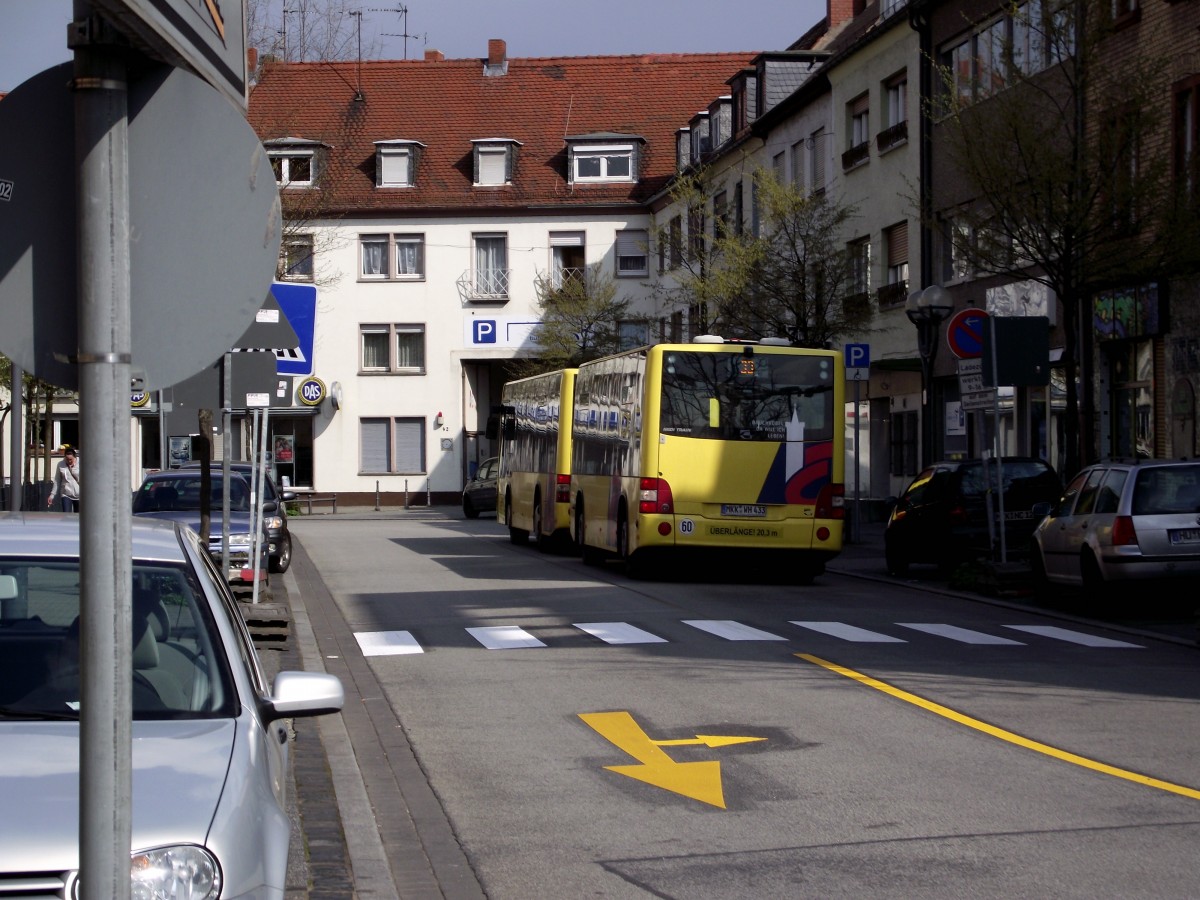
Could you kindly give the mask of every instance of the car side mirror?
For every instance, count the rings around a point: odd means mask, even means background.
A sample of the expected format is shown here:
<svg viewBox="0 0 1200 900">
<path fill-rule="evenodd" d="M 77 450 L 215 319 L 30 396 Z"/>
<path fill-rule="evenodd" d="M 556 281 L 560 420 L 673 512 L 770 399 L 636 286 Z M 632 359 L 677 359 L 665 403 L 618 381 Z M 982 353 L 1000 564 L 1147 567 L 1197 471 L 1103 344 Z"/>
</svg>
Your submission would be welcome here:
<svg viewBox="0 0 1200 900">
<path fill-rule="evenodd" d="M 283 671 L 274 678 L 271 697 L 264 716 L 269 722 L 283 718 L 317 716 L 341 711 L 344 703 L 344 689 L 340 680 L 336 676 L 324 673 L 300 671 Z"/>
<path fill-rule="evenodd" d="M 280 495 L 284 503 L 288 503 L 298 500 L 298 495 L 294 491 L 284 490 Z"/>
<path fill-rule="evenodd" d="M 1041 501 L 1034 504 L 1031 509 L 1033 515 L 1039 518 L 1043 518 L 1051 514 L 1053 507 L 1049 502 Z"/>
</svg>

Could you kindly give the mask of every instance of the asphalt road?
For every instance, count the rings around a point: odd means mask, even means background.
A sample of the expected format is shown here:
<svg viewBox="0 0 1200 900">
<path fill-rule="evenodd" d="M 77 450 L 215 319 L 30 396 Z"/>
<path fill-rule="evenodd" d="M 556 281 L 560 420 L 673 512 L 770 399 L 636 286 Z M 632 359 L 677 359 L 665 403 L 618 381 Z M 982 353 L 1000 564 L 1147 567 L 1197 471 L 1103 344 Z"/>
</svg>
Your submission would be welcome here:
<svg viewBox="0 0 1200 900">
<path fill-rule="evenodd" d="M 366 513 L 296 519 L 292 528 L 301 550 L 283 583 L 292 599 L 294 639 L 305 666 L 339 673 L 349 690 L 344 715 L 296 724 L 298 750 L 319 733 L 345 846 L 327 834 L 316 846 L 318 863 L 339 856 L 358 897 L 1014 897 L 1186 897 L 1200 884 L 1200 787 L 1197 648 L 1015 604 L 974 603 L 942 585 L 886 579 L 868 555 L 849 553 L 844 567 L 803 588 L 716 569 L 651 582 L 629 580 L 617 565 L 599 569 L 511 544 L 494 520 L 465 521 L 450 509 L 383 515 Z M 311 896 L 347 896 L 316 875 Z M 323 814 L 319 795 L 311 804 L 314 823 Z M 309 783 L 299 777 L 301 813 Z"/>
</svg>

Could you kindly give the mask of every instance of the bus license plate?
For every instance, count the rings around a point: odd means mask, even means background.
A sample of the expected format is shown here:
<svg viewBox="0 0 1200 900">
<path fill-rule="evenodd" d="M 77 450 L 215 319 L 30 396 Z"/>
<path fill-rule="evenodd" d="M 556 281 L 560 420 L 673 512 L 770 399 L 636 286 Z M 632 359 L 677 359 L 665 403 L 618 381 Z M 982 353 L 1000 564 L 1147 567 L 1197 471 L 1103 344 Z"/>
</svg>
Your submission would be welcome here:
<svg viewBox="0 0 1200 900">
<path fill-rule="evenodd" d="M 1200 528 L 1194 528 L 1190 529 L 1169 530 L 1169 539 L 1172 544 L 1193 543 L 1200 543 Z"/>
<path fill-rule="evenodd" d="M 722 504 L 721 510 L 722 516 L 747 518 L 760 517 L 766 517 L 767 511 L 766 507 L 761 505 L 735 504 Z"/>
</svg>

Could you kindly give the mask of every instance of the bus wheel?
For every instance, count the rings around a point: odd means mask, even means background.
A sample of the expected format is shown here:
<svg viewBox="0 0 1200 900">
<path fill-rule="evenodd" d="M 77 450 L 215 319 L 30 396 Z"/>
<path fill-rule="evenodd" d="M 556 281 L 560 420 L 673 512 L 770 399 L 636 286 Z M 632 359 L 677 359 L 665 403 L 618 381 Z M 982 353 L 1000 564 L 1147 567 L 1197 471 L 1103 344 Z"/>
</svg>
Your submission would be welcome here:
<svg viewBox="0 0 1200 900">
<path fill-rule="evenodd" d="M 511 543 L 518 545 L 527 543 L 528 539 L 528 532 L 517 528 L 512 525 L 512 508 L 511 497 L 506 497 L 505 508 L 505 523 L 508 528 Z"/>
<path fill-rule="evenodd" d="M 639 559 L 635 559 L 630 553 L 629 530 L 628 518 L 623 508 L 619 516 L 617 531 L 617 552 L 620 559 L 625 565 L 627 574 L 632 578 L 639 579 L 643 577 L 643 568 Z"/>
</svg>

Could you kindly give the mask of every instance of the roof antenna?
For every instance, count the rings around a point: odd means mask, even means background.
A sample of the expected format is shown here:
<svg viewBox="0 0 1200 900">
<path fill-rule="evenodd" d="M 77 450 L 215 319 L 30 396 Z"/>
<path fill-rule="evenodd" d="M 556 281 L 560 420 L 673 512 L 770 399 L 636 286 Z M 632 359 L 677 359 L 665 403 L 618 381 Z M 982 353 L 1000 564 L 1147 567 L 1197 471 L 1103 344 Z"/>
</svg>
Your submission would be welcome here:
<svg viewBox="0 0 1200 900">
<path fill-rule="evenodd" d="M 361 36 L 362 10 L 350 11 L 349 15 L 357 18 L 357 48 L 356 71 L 356 91 L 353 99 L 360 102 L 365 100 L 362 90 L 361 71 L 362 56 L 361 45 Z"/>
<path fill-rule="evenodd" d="M 410 38 L 415 39 L 419 37 L 427 40 L 427 35 L 411 34 L 407 32 L 407 17 L 408 9 L 404 4 L 399 4 L 396 8 L 388 9 L 373 9 L 367 10 L 372 12 L 391 13 L 395 13 L 402 17 L 402 33 L 381 33 L 381 36 L 388 36 L 401 37 L 404 41 L 403 47 L 404 59 L 407 60 L 407 43 Z"/>
</svg>

